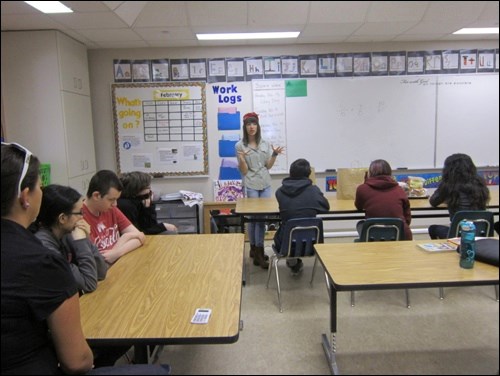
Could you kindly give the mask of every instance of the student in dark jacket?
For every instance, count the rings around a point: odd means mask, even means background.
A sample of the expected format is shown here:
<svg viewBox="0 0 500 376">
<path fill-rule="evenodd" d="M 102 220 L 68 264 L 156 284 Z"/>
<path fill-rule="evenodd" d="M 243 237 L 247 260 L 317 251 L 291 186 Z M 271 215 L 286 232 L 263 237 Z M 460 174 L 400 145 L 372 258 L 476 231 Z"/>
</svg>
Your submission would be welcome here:
<svg viewBox="0 0 500 376">
<path fill-rule="evenodd" d="M 389 217 L 396 218 L 400 218 L 404 224 L 405 240 L 412 240 L 412 234 L 409 226 L 411 222 L 411 210 L 409 200 L 406 193 L 392 177 L 392 169 L 388 162 L 379 158 L 371 163 L 364 183 L 357 187 L 355 199 L 355 205 L 357 209 L 365 211 L 365 218 Z M 359 233 L 364 221 L 360 221 L 357 227 Z"/>
<path fill-rule="evenodd" d="M 330 207 L 328 201 L 318 187 L 312 184 L 312 182 L 309 178 L 311 171 L 310 163 L 305 159 L 298 159 L 291 164 L 290 169 L 290 176 L 282 180 L 282 185 L 275 193 L 279 206 L 280 216 L 282 222 L 274 237 L 274 243 L 277 250 L 281 247 L 283 235 L 282 230 L 285 226 L 287 221 L 294 218 L 311 217 L 315 217 L 319 213 L 323 213 L 328 212 Z M 295 274 L 301 270 L 303 265 L 301 259 L 291 260 L 286 263 L 292 270 Z"/>
<path fill-rule="evenodd" d="M 123 187 L 122 194 L 117 202 L 118 207 L 134 226 L 145 234 L 151 235 L 164 234 L 177 234 L 177 228 L 174 224 L 157 222 L 155 205 L 153 201 L 151 186 L 152 176 L 146 173 L 138 171 L 123 173 L 120 177 Z"/>
</svg>

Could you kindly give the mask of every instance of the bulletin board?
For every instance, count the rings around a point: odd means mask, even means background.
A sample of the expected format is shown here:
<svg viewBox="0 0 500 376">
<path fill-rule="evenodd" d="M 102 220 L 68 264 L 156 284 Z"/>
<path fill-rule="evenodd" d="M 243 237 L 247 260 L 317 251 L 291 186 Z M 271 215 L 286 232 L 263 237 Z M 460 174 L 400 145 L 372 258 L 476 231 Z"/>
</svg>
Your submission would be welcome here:
<svg viewBox="0 0 500 376">
<path fill-rule="evenodd" d="M 143 171 L 158 177 L 163 176 L 192 176 L 208 174 L 205 82 L 167 82 L 165 83 L 122 83 L 112 84 L 112 99 L 115 135 L 115 144 L 118 172 Z"/>
</svg>

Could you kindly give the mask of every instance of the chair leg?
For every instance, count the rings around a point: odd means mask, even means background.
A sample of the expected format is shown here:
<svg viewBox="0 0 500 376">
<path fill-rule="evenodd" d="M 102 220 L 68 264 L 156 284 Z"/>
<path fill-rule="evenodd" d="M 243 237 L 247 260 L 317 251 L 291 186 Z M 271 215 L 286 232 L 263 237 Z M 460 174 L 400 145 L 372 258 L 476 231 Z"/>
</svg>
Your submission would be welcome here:
<svg viewBox="0 0 500 376">
<path fill-rule="evenodd" d="M 351 291 L 351 306 L 354 307 L 355 305 L 355 291 Z"/>
<path fill-rule="evenodd" d="M 406 299 L 407 308 L 410 308 L 411 307 L 410 303 L 409 290 L 407 289 L 405 289 Z"/>
<path fill-rule="evenodd" d="M 278 259 L 276 259 L 274 264 L 276 276 L 277 288 L 278 300 L 279 306 L 279 310 L 281 314 L 283 312 L 282 307 L 281 300 L 281 296 L 280 283 L 278 267 Z"/>
<path fill-rule="evenodd" d="M 270 277 L 272 272 L 272 268 L 276 259 L 276 255 L 273 254 L 271 257 L 268 267 L 268 275 L 267 279 L 266 288 L 270 287 L 269 286 Z"/>
<path fill-rule="evenodd" d="M 313 266 L 312 274 L 310 282 L 311 287 L 313 285 L 313 281 L 314 279 L 315 273 L 317 262 L 317 258 L 315 255 L 315 260 Z"/>
<path fill-rule="evenodd" d="M 497 303 L 499 300 L 499 286 L 497 285 L 494 286 L 495 291 L 495 295 Z"/>
<path fill-rule="evenodd" d="M 442 300 L 444 299 L 444 289 L 445 288 L 441 287 L 439 289 L 439 299 Z"/>
</svg>

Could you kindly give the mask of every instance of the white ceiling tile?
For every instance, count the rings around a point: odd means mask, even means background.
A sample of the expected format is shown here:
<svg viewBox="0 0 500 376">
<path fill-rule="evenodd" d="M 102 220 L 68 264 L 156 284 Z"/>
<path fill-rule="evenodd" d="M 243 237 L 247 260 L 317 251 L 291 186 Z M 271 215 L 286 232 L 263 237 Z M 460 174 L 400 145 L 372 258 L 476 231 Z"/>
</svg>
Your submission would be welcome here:
<svg viewBox="0 0 500 376">
<path fill-rule="evenodd" d="M 428 1 L 400 1 L 396 2 L 392 1 L 373 1 L 370 7 L 366 20 L 368 22 L 386 22 L 409 21 L 417 21 L 421 20 L 428 6 Z"/>
<path fill-rule="evenodd" d="M 199 1 L 186 1 L 189 23 L 189 24 L 196 27 L 203 26 L 219 26 L 230 25 L 247 26 L 247 3 L 243 1 L 217 1 L 213 2 Z"/>
<path fill-rule="evenodd" d="M 114 11 L 127 25 L 132 26 L 143 9 L 146 6 L 147 2 L 143 1 L 127 1 L 114 10 Z"/>
<path fill-rule="evenodd" d="M 188 26 L 187 18 L 187 14 L 185 6 L 185 2 L 175 1 L 157 1 L 155 2 L 148 2 L 137 19 L 134 25 L 136 27 L 154 27 L 177 26 Z"/>
<path fill-rule="evenodd" d="M 323 24 L 328 23 L 356 23 L 365 21 L 371 1 L 311 1 L 311 7 L 309 19 L 309 22 L 314 24 L 319 23 Z"/>
<path fill-rule="evenodd" d="M 199 46 L 197 40 L 170 40 L 166 41 L 148 41 L 148 45 L 151 47 L 165 47 L 163 48 L 172 47 L 195 47 Z"/>
<path fill-rule="evenodd" d="M 428 10 L 422 19 L 425 21 L 432 21 L 436 22 L 448 20 L 469 21 L 475 21 L 481 13 L 485 2 L 476 1 L 460 1 L 456 2 L 448 1 L 431 1 Z"/>
<path fill-rule="evenodd" d="M 191 39 L 193 40 L 197 40 L 196 38 L 189 28 L 185 27 L 170 27 L 168 28 L 135 28 L 135 32 L 141 36 L 144 40 L 151 41 L 157 41 L 180 40 L 187 40 Z"/>
<path fill-rule="evenodd" d="M 481 13 L 478 18 L 478 20 L 483 21 L 490 21 L 494 24 L 490 25 L 498 27 L 499 25 L 499 6 L 500 2 L 498 1 L 486 1 L 486 3 Z"/>
<path fill-rule="evenodd" d="M 78 30 L 78 32 L 87 38 L 94 41 L 98 43 L 103 42 L 107 42 L 120 41 L 124 42 L 129 41 L 134 41 L 143 40 L 134 31 L 124 28 L 122 29 L 98 29 L 86 29 Z"/>
<path fill-rule="evenodd" d="M 105 12 L 111 10 L 103 3 L 105 2 L 97 1 L 64 1 L 64 4 L 74 11 L 75 12 Z"/>
<path fill-rule="evenodd" d="M 33 7 L 29 5 L 23 1 L 1 1 L 1 14 L 2 16 L 10 14 L 40 14 L 40 12 Z"/>
<path fill-rule="evenodd" d="M 332 35 L 342 36 L 346 36 L 350 35 L 360 28 L 360 27 L 363 24 L 359 22 L 357 23 L 347 23 L 325 24 L 310 24 L 304 28 L 299 37 L 312 37 L 319 36 L 317 37 Z"/>
<path fill-rule="evenodd" d="M 54 20 L 66 26 L 77 30 L 86 29 L 107 29 L 126 28 L 128 25 L 115 14 L 111 12 L 106 13 L 68 13 L 56 14 L 49 16 Z"/>
<path fill-rule="evenodd" d="M 263 25 L 267 26 L 289 24 L 306 24 L 309 11 L 309 1 L 290 1 L 285 3 L 270 1 L 252 1 L 248 3 L 248 24 L 260 26 Z M 286 9 L 289 11 L 285 11 L 284 4 L 286 4 Z"/>
<path fill-rule="evenodd" d="M 415 26 L 416 22 L 368 22 L 363 24 L 360 28 L 355 31 L 354 36 L 363 36 L 361 35 L 370 36 L 375 35 L 379 36 L 388 35 L 396 36 L 408 30 L 412 27 Z"/>
<path fill-rule="evenodd" d="M 150 47 L 147 42 L 143 41 L 100 41 L 102 42 L 98 42 L 98 48 L 100 49 L 104 48 L 108 49 L 121 48 L 145 48 Z"/>
<path fill-rule="evenodd" d="M 443 21 L 438 23 L 429 21 L 422 21 L 413 27 L 407 30 L 404 34 L 411 34 L 415 36 L 417 35 L 421 35 L 425 36 L 431 34 L 447 34 L 452 33 L 456 31 L 460 28 L 462 24 L 457 21 Z"/>
</svg>

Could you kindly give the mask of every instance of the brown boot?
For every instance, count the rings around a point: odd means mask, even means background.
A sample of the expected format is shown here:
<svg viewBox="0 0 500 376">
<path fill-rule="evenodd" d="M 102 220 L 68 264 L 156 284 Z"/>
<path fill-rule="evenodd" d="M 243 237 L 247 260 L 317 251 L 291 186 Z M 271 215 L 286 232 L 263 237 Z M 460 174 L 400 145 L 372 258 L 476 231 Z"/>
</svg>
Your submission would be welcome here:
<svg viewBox="0 0 500 376">
<path fill-rule="evenodd" d="M 249 254 L 250 258 L 254 258 L 255 256 L 255 252 L 256 246 L 252 245 L 250 245 L 250 252 Z M 269 260 L 269 256 L 268 256 L 264 254 L 264 258 L 266 262 L 267 261 Z"/>
<path fill-rule="evenodd" d="M 254 260 L 253 262 L 255 266 L 259 265 L 264 269 L 268 269 L 269 265 L 269 262 L 265 260 L 264 249 L 264 247 L 255 247 Z"/>
<path fill-rule="evenodd" d="M 250 245 L 250 255 L 249 253 L 250 258 L 254 258 L 255 254 L 255 245 Z"/>
</svg>

